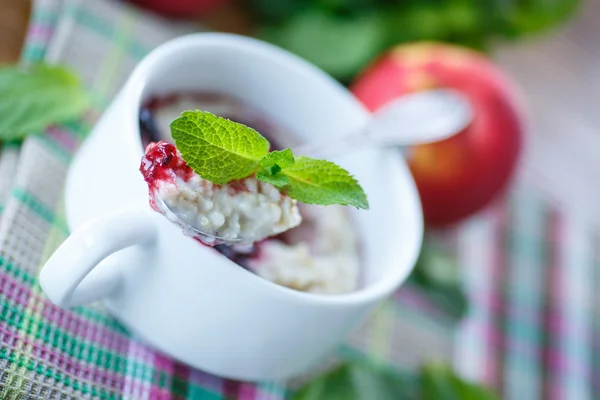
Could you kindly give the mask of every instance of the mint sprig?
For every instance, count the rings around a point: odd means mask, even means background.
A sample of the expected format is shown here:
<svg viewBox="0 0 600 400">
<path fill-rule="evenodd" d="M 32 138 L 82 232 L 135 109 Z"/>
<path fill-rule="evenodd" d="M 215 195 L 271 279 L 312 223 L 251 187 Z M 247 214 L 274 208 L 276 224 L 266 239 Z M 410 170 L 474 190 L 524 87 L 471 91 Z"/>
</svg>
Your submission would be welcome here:
<svg viewBox="0 0 600 400">
<path fill-rule="evenodd" d="M 199 111 L 186 111 L 171 123 L 172 136 L 184 160 L 201 177 L 217 184 L 225 184 L 231 181 L 245 178 L 256 173 L 256 178 L 277 187 L 282 193 L 307 204 L 330 205 L 334 204 L 349 205 L 364 209 L 369 209 L 367 197 L 360 185 L 348 172 L 333 162 L 303 156 L 295 157 L 290 149 L 269 152 L 270 143 L 254 129 L 207 112 Z"/>
</svg>

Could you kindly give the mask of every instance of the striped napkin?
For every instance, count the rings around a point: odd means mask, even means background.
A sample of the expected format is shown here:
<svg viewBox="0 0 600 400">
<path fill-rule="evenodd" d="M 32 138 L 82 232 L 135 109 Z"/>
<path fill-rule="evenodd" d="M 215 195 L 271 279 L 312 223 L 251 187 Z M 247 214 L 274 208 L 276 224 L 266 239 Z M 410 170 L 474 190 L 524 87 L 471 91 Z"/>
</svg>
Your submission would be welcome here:
<svg viewBox="0 0 600 400">
<path fill-rule="evenodd" d="M 198 27 L 170 23 L 120 3 L 105 1 L 62 0 L 37 0 L 22 59 L 24 63 L 43 60 L 68 65 L 82 77 L 91 95 L 92 105 L 82 120 L 50 128 L 42 135 L 28 138 L 20 145 L 5 143 L 0 150 L 0 399 L 226 399 L 284 399 L 290 391 L 286 382 L 239 383 L 189 368 L 150 348 L 119 325 L 98 303 L 66 312 L 48 302 L 37 283 L 38 269 L 68 235 L 62 197 L 66 171 L 74 151 L 140 59 L 158 44 Z M 472 305 L 468 318 L 457 327 L 450 318 L 427 302 L 414 288 L 406 286 L 381 305 L 365 325 L 357 329 L 332 358 L 366 357 L 401 370 L 411 370 L 427 360 L 451 361 L 465 377 L 494 385 L 506 399 L 593 399 L 598 387 L 600 366 L 598 338 L 600 297 L 592 291 L 599 279 L 597 237 L 584 216 L 560 211 L 528 185 L 522 184 L 511 196 L 457 230 L 443 234 L 460 264 Z"/>
</svg>

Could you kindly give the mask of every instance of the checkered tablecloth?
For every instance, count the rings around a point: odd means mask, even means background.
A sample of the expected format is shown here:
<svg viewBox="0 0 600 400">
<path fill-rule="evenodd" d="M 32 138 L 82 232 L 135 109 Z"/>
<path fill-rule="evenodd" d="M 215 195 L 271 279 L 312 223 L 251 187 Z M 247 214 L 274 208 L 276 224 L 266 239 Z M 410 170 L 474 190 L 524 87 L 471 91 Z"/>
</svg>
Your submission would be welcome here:
<svg viewBox="0 0 600 400">
<path fill-rule="evenodd" d="M 48 129 L 44 134 L 26 139 L 22 144 L 3 143 L 0 152 L 0 399 L 62 399 L 66 398 L 135 399 L 283 399 L 288 392 L 286 382 L 245 383 L 222 379 L 180 364 L 146 346 L 117 323 L 98 305 L 80 307 L 69 313 L 54 306 L 43 295 L 36 279 L 41 265 L 67 236 L 62 197 L 65 176 L 72 154 L 138 61 L 155 46 L 195 27 L 169 23 L 119 3 L 106 1 L 40 0 L 36 3 L 22 62 L 45 60 L 68 65 L 79 73 L 89 89 L 93 104 L 82 120 Z M 367 357 L 400 369 L 410 369 L 429 359 L 450 361 L 467 377 L 494 385 L 506 399 L 594 399 L 600 380 L 600 362 L 597 333 L 600 328 L 597 312 L 600 297 L 593 292 L 598 283 L 598 240 L 584 216 L 549 205 L 534 189 L 516 189 L 510 198 L 445 237 L 459 261 L 472 304 L 469 316 L 459 327 L 410 287 L 402 288 L 341 346 L 335 357 Z"/>
</svg>

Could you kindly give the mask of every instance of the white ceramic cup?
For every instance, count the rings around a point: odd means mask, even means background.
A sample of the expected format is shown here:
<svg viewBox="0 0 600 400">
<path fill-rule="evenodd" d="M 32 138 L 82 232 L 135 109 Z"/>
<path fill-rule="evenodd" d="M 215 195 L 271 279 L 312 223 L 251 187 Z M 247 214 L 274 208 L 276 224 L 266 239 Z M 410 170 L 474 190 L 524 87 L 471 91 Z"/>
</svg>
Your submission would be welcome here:
<svg viewBox="0 0 600 400">
<path fill-rule="evenodd" d="M 146 185 L 138 169 L 143 152 L 138 123 L 140 104 L 150 96 L 181 91 L 216 92 L 233 96 L 263 112 L 273 123 L 290 128 L 303 143 L 327 135 L 341 135 L 365 124 L 370 115 L 348 91 L 320 70 L 286 51 L 253 39 L 229 34 L 201 33 L 175 39 L 157 48 L 140 63 L 77 153 L 69 172 L 66 189 L 66 213 L 71 235 L 44 265 L 40 275 L 40 284 L 50 300 L 64 309 L 101 298 L 113 315 L 130 330 L 158 349 L 183 362 L 221 376 L 244 380 L 283 379 L 303 372 L 341 342 L 347 334 L 381 300 L 398 288 L 412 269 L 421 245 L 423 225 L 420 205 L 413 180 L 399 152 L 380 149 L 358 152 L 334 159 L 356 176 L 368 195 L 371 207 L 368 211 L 353 211 L 361 239 L 363 285 L 358 291 L 341 295 L 319 295 L 300 292 L 270 282 L 237 265 L 217 252 L 183 235 L 180 229 L 149 208 Z"/>
</svg>

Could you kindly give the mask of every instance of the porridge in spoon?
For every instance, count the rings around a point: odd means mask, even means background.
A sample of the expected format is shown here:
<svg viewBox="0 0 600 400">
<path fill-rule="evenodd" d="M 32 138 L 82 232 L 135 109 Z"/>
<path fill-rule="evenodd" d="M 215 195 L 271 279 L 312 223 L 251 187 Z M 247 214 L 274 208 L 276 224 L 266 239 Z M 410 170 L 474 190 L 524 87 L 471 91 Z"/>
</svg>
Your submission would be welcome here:
<svg viewBox="0 0 600 400">
<path fill-rule="evenodd" d="M 301 203 L 270 183 L 256 178 L 256 174 L 222 184 L 217 184 L 201 177 L 184 161 L 176 147 L 168 125 L 186 109 L 203 109 L 256 128 L 267 137 L 277 140 L 279 144 L 292 144 L 291 139 L 257 112 L 228 97 L 209 94 L 183 94 L 159 99 L 153 99 L 145 104 L 140 113 L 140 125 L 144 142 L 148 144 L 141 168 L 149 187 L 151 206 L 157 210 L 157 200 L 167 203 L 180 219 L 199 225 L 211 232 L 230 237 L 240 235 L 252 246 L 206 243 L 230 259 L 270 281 L 294 289 L 308 292 L 328 294 L 345 293 L 356 290 L 359 284 L 359 242 L 348 208 L 337 204 L 325 206 Z"/>
</svg>

